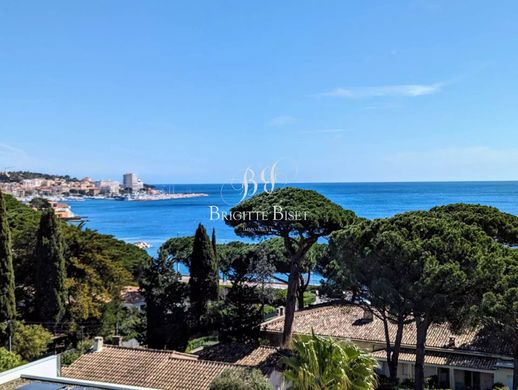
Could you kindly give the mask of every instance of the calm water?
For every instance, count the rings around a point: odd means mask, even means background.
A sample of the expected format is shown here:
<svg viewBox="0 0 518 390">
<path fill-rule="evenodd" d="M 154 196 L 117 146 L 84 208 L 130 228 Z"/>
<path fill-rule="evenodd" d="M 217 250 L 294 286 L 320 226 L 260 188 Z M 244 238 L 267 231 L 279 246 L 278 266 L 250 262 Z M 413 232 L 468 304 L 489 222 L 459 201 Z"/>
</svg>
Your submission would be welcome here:
<svg viewBox="0 0 518 390">
<path fill-rule="evenodd" d="M 237 239 L 232 230 L 220 221 L 211 221 L 209 206 L 214 205 L 225 211 L 240 201 L 241 194 L 229 186 L 213 184 L 209 185 L 157 185 L 161 190 L 178 192 L 201 192 L 209 195 L 199 198 L 138 202 L 106 200 L 89 200 L 68 202 L 75 213 L 88 219 L 86 226 L 102 233 L 109 234 L 128 242 L 145 241 L 152 245 L 149 252 L 154 255 L 158 247 L 170 237 L 192 235 L 199 223 L 203 223 L 208 231 L 215 227 L 218 242 L 226 242 Z M 426 210 L 434 206 L 460 202 L 481 204 L 494 206 L 506 212 L 518 215 L 518 182 L 436 182 L 432 183 L 339 183 L 297 184 L 293 186 L 316 190 L 343 207 L 352 210 L 362 217 L 371 218 L 385 217 L 411 210 Z"/>
</svg>

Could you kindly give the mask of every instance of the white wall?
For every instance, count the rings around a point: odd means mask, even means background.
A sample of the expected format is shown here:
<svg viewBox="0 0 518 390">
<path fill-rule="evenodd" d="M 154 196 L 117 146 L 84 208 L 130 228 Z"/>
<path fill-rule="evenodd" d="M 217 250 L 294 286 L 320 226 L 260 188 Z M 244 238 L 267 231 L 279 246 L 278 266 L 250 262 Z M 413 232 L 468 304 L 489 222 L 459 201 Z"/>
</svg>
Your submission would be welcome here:
<svg viewBox="0 0 518 390">
<path fill-rule="evenodd" d="M 511 389 L 512 385 L 513 371 L 509 369 L 497 369 L 494 375 L 494 382 L 497 383 L 502 383 L 507 386 Z"/>
<path fill-rule="evenodd" d="M 59 355 L 54 355 L 20 366 L 10 370 L 6 371 L 0 373 L 0 385 L 20 378 L 21 375 L 32 375 L 43 376 L 51 378 L 57 378 L 59 371 Z"/>
<path fill-rule="evenodd" d="M 283 376 L 281 372 L 276 370 L 275 370 L 270 374 L 269 378 L 269 382 L 275 390 L 284 390 L 289 389 L 290 385 L 290 384 L 285 381 Z"/>
</svg>

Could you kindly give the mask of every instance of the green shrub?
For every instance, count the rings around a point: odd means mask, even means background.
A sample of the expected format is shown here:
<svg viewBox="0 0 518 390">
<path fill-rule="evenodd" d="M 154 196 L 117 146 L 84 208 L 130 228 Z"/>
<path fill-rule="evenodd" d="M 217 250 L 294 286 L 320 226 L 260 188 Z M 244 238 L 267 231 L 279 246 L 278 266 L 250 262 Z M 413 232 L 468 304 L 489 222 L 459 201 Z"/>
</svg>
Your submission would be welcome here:
<svg viewBox="0 0 518 390">
<path fill-rule="evenodd" d="M 274 289 L 273 294 L 273 302 L 272 304 L 276 306 L 284 306 L 286 305 L 287 293 L 287 289 Z M 307 306 L 314 303 L 316 299 L 316 294 L 315 292 L 308 289 L 304 293 L 304 305 Z"/>
<path fill-rule="evenodd" d="M 316 294 L 313 292 L 309 291 L 305 291 L 304 296 L 304 304 L 306 307 L 314 303 L 316 299 Z"/>
<path fill-rule="evenodd" d="M 196 349 L 201 347 L 204 346 L 214 345 L 214 344 L 218 343 L 218 337 L 216 336 L 206 336 L 194 339 L 193 339 L 189 341 L 186 349 L 185 352 L 189 353 Z"/>
<path fill-rule="evenodd" d="M 21 322 L 16 322 L 14 328 L 12 345 L 13 351 L 24 359 L 29 361 L 34 360 L 42 356 L 47 350 L 47 346 L 52 340 L 52 336 L 45 328 L 40 325 L 26 325 Z"/>
<path fill-rule="evenodd" d="M 263 314 L 266 315 L 271 314 L 277 312 L 277 309 L 274 307 L 270 305 L 264 305 L 263 310 Z"/>
<path fill-rule="evenodd" d="M 312 332 L 311 336 L 304 336 L 295 339 L 291 356 L 285 357 L 284 362 L 287 367 L 283 372 L 285 379 L 291 383 L 291 390 L 319 390 L 358 389 L 372 389 L 377 387 L 377 376 L 375 372 L 377 361 L 351 342 L 338 342 L 332 339 L 318 336 Z"/>
<path fill-rule="evenodd" d="M 0 372 L 8 370 L 24 364 L 24 363 L 20 356 L 14 353 L 10 352 L 6 349 L 2 347 L 1 349 L 0 347 Z"/>
<path fill-rule="evenodd" d="M 70 365 L 76 361 L 82 355 L 79 351 L 74 349 L 75 350 L 68 350 L 62 353 L 61 356 L 61 365 L 66 366 Z"/>
<path fill-rule="evenodd" d="M 214 379 L 209 388 L 209 390 L 272 390 L 273 388 L 259 370 L 255 369 L 250 369 L 242 367 L 224 370 L 221 375 Z"/>
<path fill-rule="evenodd" d="M 80 357 L 87 352 L 92 348 L 93 344 L 92 340 L 87 340 L 78 342 L 77 348 L 65 351 L 61 355 L 61 365 L 69 365 L 76 361 Z"/>
</svg>

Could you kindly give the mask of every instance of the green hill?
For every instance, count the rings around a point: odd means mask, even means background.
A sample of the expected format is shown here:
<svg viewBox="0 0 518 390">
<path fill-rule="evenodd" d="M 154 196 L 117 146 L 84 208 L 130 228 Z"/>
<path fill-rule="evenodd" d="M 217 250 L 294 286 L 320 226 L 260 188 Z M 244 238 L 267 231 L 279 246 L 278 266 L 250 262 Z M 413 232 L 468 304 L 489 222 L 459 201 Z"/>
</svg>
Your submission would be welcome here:
<svg viewBox="0 0 518 390">
<path fill-rule="evenodd" d="M 0 172 L 0 182 L 20 182 L 27 179 L 63 179 L 69 181 L 76 181 L 79 179 L 66 175 L 57 175 L 40 173 L 36 172 L 22 171 L 13 171 L 9 172 Z"/>
</svg>

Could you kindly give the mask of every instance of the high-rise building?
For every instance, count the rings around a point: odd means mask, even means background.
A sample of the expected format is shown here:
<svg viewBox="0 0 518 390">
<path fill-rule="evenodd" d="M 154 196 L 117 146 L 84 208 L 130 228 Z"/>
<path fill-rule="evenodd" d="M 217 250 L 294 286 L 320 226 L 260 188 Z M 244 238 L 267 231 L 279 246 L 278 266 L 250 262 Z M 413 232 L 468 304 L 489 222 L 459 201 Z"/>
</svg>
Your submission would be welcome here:
<svg viewBox="0 0 518 390">
<path fill-rule="evenodd" d="M 135 173 L 127 173 L 123 175 L 123 185 L 124 189 L 134 191 L 132 192 L 138 191 L 144 188 L 144 184 L 138 177 Z"/>
</svg>

